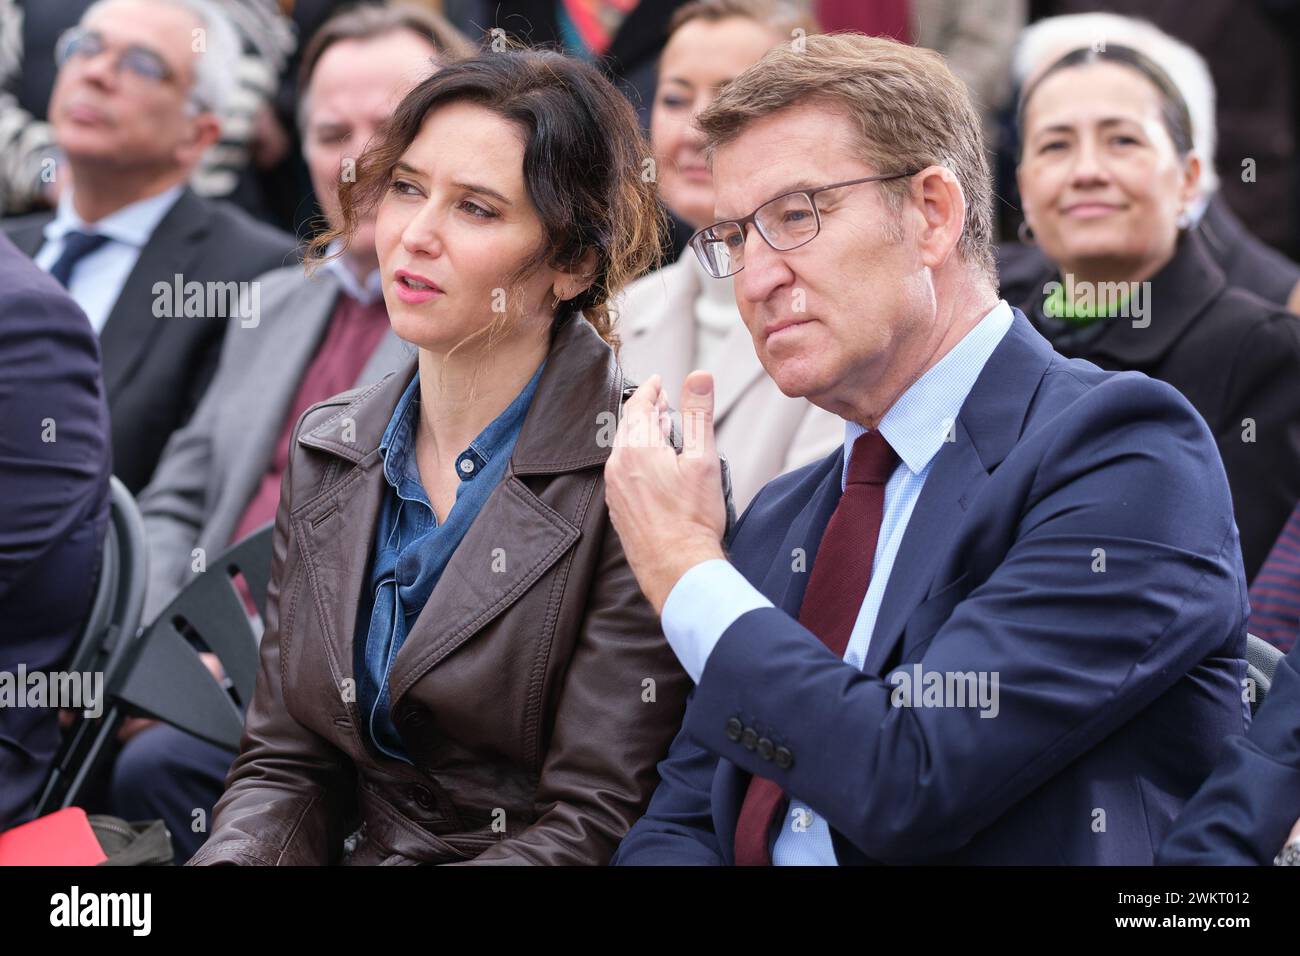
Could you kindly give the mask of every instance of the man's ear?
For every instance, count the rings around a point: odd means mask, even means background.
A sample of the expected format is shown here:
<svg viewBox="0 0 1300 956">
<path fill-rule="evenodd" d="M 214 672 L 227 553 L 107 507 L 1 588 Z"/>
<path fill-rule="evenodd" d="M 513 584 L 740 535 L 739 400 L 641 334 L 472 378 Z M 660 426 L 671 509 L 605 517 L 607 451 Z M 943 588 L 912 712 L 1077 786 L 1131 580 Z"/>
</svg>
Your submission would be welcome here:
<svg viewBox="0 0 1300 956">
<path fill-rule="evenodd" d="M 570 269 L 559 272 L 553 285 L 553 295 L 561 301 L 565 301 L 575 298 L 591 286 L 595 278 L 597 259 L 597 252 L 593 249 L 588 251 L 581 260 Z"/>
<path fill-rule="evenodd" d="M 942 266 L 955 248 L 964 228 L 966 202 L 960 184 L 952 171 L 945 167 L 934 165 L 923 170 L 913 178 L 913 195 L 920 205 L 923 221 L 918 236 L 923 263 L 932 269 Z"/>
<path fill-rule="evenodd" d="M 195 166 L 206 151 L 220 139 L 221 125 L 219 118 L 215 113 L 204 111 L 192 118 L 189 134 L 177 147 L 177 157 L 183 166 Z"/>
</svg>

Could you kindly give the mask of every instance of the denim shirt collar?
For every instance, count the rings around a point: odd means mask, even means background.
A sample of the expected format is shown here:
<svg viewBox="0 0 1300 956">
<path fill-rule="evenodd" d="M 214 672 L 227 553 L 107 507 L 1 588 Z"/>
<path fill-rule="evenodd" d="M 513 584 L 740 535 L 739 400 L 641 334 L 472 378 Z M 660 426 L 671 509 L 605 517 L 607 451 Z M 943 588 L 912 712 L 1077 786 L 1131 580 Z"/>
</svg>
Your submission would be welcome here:
<svg viewBox="0 0 1300 956">
<path fill-rule="evenodd" d="M 427 497 L 420 479 L 415 453 L 415 440 L 419 417 L 419 375 L 418 370 L 398 401 L 380 444 L 380 451 L 384 461 L 384 476 L 400 497 L 427 503 Z M 531 403 L 546 362 L 544 360 L 522 390 L 500 414 L 490 422 L 457 458 L 457 474 L 463 483 L 472 481 L 503 448 L 512 445 Z"/>
</svg>

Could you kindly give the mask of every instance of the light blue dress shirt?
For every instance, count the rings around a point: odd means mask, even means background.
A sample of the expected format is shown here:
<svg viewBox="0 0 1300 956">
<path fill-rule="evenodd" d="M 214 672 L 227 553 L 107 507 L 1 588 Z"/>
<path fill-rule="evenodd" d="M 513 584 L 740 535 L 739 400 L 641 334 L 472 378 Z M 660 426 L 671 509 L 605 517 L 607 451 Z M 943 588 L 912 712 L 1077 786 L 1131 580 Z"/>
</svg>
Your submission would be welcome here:
<svg viewBox="0 0 1300 956">
<path fill-rule="evenodd" d="M 871 580 L 848 643 L 843 660 L 861 669 L 892 568 L 912 513 L 935 458 L 945 441 L 955 440 L 955 420 L 985 364 L 1012 324 L 1013 313 L 1005 301 L 1000 302 L 925 374 L 912 384 L 884 414 L 878 427 L 905 467 L 897 467 L 885 486 L 883 517 L 876 548 Z M 728 628 L 746 612 L 774 606 L 727 561 L 718 559 L 695 565 L 678 581 L 666 599 L 661 617 L 665 636 L 688 674 L 697 682 L 704 673 L 709 655 Z M 810 808 L 793 798 L 772 852 L 774 865 L 836 865 L 829 826 Z M 846 420 L 841 488 L 845 486 L 853 444 L 867 429 Z"/>
<path fill-rule="evenodd" d="M 389 679 L 393 663 L 453 555 L 492 492 L 506 475 L 508 464 L 542 374 L 545 361 L 511 403 L 457 457 L 458 486 L 452 508 L 440 524 L 421 481 L 415 451 L 419 424 L 420 378 L 415 374 L 396 406 L 380 443 L 386 487 L 376 529 L 369 585 L 358 615 L 358 629 L 354 644 L 354 669 L 358 676 L 357 703 L 375 747 L 386 755 L 411 763 L 400 733 L 392 721 Z"/>
<path fill-rule="evenodd" d="M 338 254 L 343 244 L 341 240 L 337 240 L 327 247 L 324 268 L 334 276 L 345 293 L 364 305 L 369 305 L 380 300 L 383 294 L 381 273 L 379 269 L 372 270 L 366 277 L 364 282 L 358 279 L 345 261 L 345 256 Z"/>
<path fill-rule="evenodd" d="M 73 205 L 73 188 L 69 187 L 61 194 L 55 217 L 43 229 L 45 242 L 32 261 L 48 273 L 63 253 L 65 236 L 72 231 L 103 234 L 110 240 L 79 260 L 71 278 L 68 292 L 86 314 L 96 332 L 100 334 L 129 276 L 157 226 L 181 196 L 185 186 L 177 185 L 156 195 L 128 205 L 92 224 L 88 224 L 77 214 Z M 171 281 L 171 276 L 157 278 Z"/>
</svg>

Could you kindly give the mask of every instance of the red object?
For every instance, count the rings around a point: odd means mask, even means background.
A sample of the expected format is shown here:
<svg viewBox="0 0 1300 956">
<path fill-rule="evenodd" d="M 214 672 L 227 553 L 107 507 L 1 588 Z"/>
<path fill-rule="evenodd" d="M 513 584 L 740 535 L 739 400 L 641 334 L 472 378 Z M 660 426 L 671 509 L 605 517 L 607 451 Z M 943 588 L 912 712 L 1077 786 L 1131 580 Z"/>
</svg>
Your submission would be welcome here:
<svg viewBox="0 0 1300 956">
<path fill-rule="evenodd" d="M 818 0 L 815 6 L 815 14 L 823 32 L 842 31 L 846 30 L 859 32 L 872 36 L 888 36 L 905 43 L 911 42 L 910 33 L 910 5 L 908 0 L 827 0 Z"/>
<path fill-rule="evenodd" d="M 75 807 L 69 807 L 44 816 L 0 834 L 0 866 L 92 866 L 104 862 L 107 858 L 90 825 L 85 810 Z"/>
<path fill-rule="evenodd" d="M 799 622 L 819 638 L 838 657 L 843 657 L 870 582 L 883 514 L 885 485 L 900 459 L 877 430 L 862 434 L 854 442 L 845 488 L 822 537 L 799 613 Z M 786 798 L 782 788 L 772 780 L 756 775 L 752 777 L 738 818 L 735 839 L 735 865 L 772 865 L 767 842 L 773 820 Z"/>
</svg>

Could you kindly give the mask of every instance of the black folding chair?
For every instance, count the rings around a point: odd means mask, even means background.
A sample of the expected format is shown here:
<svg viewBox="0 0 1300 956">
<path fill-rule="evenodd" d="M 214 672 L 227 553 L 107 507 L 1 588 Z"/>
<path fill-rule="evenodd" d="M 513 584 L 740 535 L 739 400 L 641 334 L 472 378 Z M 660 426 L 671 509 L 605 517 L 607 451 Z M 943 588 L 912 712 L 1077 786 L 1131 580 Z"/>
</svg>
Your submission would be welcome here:
<svg viewBox="0 0 1300 956">
<path fill-rule="evenodd" d="M 98 720 L 82 720 L 76 725 L 61 776 L 70 780 L 65 789 L 51 791 L 39 807 L 42 813 L 74 804 L 88 781 L 94 779 L 123 720 L 135 713 L 158 719 L 202 739 L 237 752 L 244 722 L 238 705 L 204 666 L 192 637 L 218 657 L 240 702 L 249 702 L 255 685 L 260 629 L 250 616 L 233 579 L 242 577 L 263 620 L 270 573 L 272 525 L 268 524 L 232 547 L 189 583 L 135 640 L 122 643 L 121 653 L 113 656 L 105 671 L 105 712 Z"/>
<path fill-rule="evenodd" d="M 95 593 L 89 615 L 67 665 L 69 672 L 107 673 L 124 654 L 139 629 L 147 583 L 147 552 L 142 518 L 130 491 L 115 477 L 110 477 L 110 515 L 102 547 Z M 58 802 L 74 775 L 78 760 L 75 731 L 66 738 L 37 803 L 37 816 L 69 804 Z"/>
</svg>

